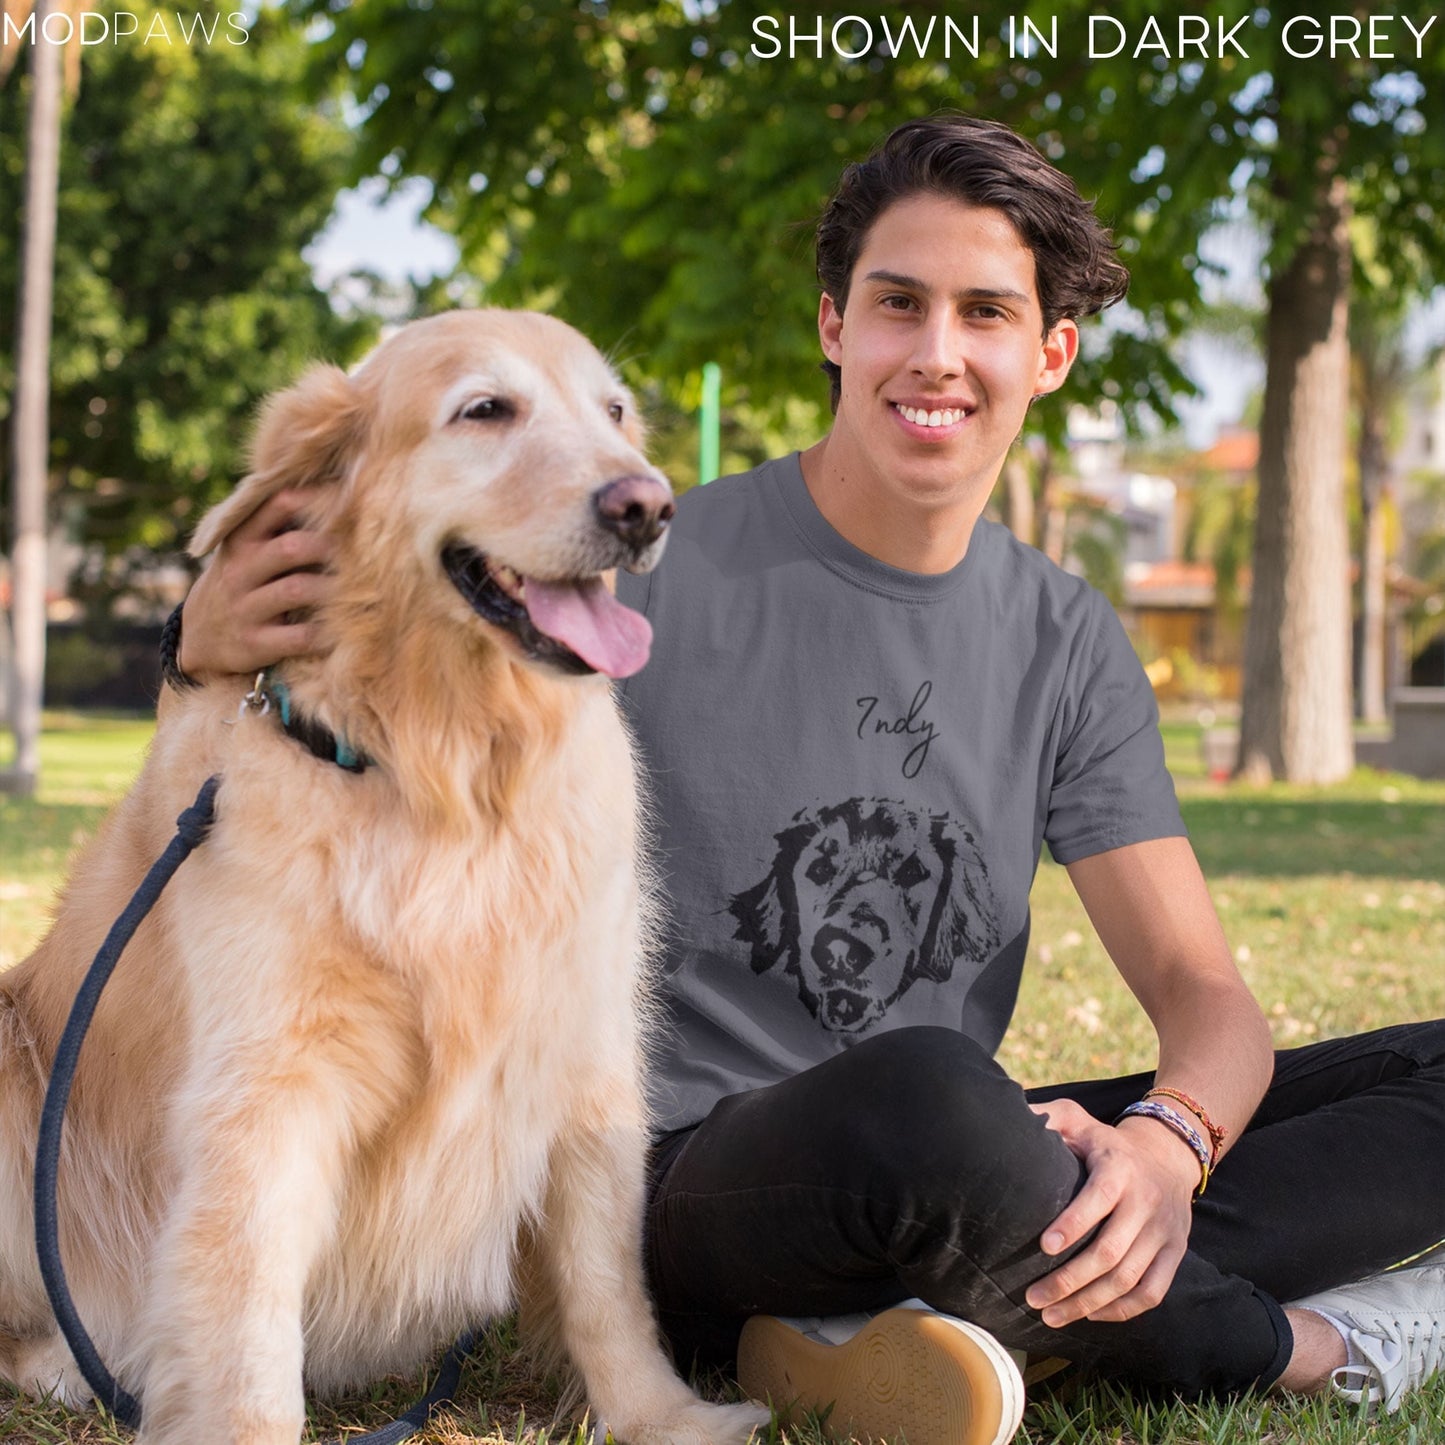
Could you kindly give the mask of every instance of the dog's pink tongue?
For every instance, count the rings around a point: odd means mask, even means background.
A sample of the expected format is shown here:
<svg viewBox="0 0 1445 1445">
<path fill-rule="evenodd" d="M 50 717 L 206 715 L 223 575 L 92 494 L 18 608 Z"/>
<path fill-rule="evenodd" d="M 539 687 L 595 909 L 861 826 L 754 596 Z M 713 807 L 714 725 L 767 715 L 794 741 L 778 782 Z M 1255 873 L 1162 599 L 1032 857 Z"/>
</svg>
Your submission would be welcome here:
<svg viewBox="0 0 1445 1445">
<path fill-rule="evenodd" d="M 542 632 L 567 646 L 592 668 L 612 678 L 625 678 L 639 671 L 648 660 L 652 635 L 650 624 L 643 616 L 618 602 L 599 577 L 578 583 L 552 583 L 524 576 L 526 606 L 533 624 Z"/>
</svg>

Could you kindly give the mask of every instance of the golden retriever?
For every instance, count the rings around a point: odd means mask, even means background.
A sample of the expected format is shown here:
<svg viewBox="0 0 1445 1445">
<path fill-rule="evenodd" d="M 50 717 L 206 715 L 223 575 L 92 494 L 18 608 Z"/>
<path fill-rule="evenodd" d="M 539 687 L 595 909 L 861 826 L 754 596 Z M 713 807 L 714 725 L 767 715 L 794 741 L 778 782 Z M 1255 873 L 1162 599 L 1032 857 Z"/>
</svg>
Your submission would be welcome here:
<svg viewBox="0 0 1445 1445">
<path fill-rule="evenodd" d="M 108 927 L 209 773 L 221 773 L 215 826 L 132 941 L 101 1004 L 81 1059 L 65 1131 L 60 1188 L 61 1246 L 78 1308 L 110 1369 L 143 1403 L 142 1439 L 155 1445 L 293 1445 L 303 1422 L 303 1380 L 327 1393 L 418 1366 L 461 1329 L 524 1301 L 524 1315 L 578 1368 L 598 1426 L 635 1445 L 744 1440 L 763 1412 L 700 1402 L 661 1352 L 639 1261 L 646 1120 L 641 1089 L 647 912 L 631 747 L 602 672 L 625 675 L 646 660 L 648 624 L 613 600 L 599 574 L 657 561 L 671 493 L 642 455 L 633 401 L 597 352 L 564 323 L 532 314 L 479 310 L 415 322 L 382 344 L 354 375 L 319 367 L 265 408 L 249 477 L 200 523 L 193 550 L 205 554 L 278 488 L 312 488 L 315 521 L 335 538 L 335 593 L 316 618 L 325 649 L 280 669 L 292 711 L 344 738 L 369 764 L 357 773 L 318 756 L 282 729 L 277 710 L 237 709 L 243 687 L 217 684 L 168 696 L 142 777 L 77 864 L 48 937 L 0 990 L 0 1370 L 23 1388 L 87 1395 L 50 1312 L 33 1255 L 30 1191 L 37 1118 L 54 1047 L 81 977 Z"/>
</svg>

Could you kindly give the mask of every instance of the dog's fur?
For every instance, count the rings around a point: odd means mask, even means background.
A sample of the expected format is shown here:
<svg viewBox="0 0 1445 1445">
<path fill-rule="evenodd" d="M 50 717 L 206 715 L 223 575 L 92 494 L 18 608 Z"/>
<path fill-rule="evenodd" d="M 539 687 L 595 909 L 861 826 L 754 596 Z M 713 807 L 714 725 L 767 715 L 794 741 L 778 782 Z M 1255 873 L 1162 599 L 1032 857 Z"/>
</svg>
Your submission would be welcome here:
<svg viewBox="0 0 1445 1445">
<path fill-rule="evenodd" d="M 61 1246 L 78 1308 L 114 1374 L 142 1398 L 145 1442 L 291 1445 L 301 1429 L 303 1380 L 328 1393 L 418 1365 L 464 1327 L 509 1308 L 520 1288 L 528 1314 L 580 1369 L 594 1415 L 633 1445 L 744 1439 L 758 1411 L 701 1404 L 665 1362 L 644 1288 L 639 1251 L 645 1120 L 640 1087 L 644 907 L 631 750 L 604 678 L 563 675 L 470 611 L 437 559 L 447 541 L 462 540 L 533 576 L 563 578 L 654 562 L 660 542 L 629 550 L 596 524 L 596 489 L 615 477 L 651 476 L 628 395 L 595 350 L 562 323 L 535 315 L 472 311 L 414 323 L 383 344 L 354 376 L 320 367 L 266 409 L 250 477 L 200 525 L 194 548 L 204 554 L 277 489 L 305 487 L 336 545 L 334 596 L 316 619 L 324 650 L 283 670 L 293 701 L 376 762 L 359 776 L 318 758 L 282 732 L 274 715 L 237 714 L 242 687 L 218 683 L 163 699 L 160 726 L 140 780 L 78 863 L 45 942 L 0 982 L 0 1371 L 22 1387 L 86 1396 L 43 1294 L 32 1245 L 31 1175 L 39 1107 L 56 1042 L 82 974 L 109 926 L 208 774 L 222 773 L 216 825 L 135 937 L 104 998 L 83 1052 L 66 1126 L 60 1192 Z M 487 395 L 508 404 L 489 419 L 462 414 Z"/>
</svg>

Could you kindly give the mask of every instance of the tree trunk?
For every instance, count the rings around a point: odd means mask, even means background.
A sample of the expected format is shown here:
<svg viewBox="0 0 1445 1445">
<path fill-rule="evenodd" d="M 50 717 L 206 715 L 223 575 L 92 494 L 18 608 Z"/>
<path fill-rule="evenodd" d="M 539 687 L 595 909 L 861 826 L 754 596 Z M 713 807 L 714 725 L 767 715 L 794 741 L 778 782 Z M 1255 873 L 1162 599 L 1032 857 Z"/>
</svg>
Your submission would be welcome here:
<svg viewBox="0 0 1445 1445">
<path fill-rule="evenodd" d="M 1348 394 L 1348 300 L 1351 254 L 1347 231 L 1348 199 L 1344 179 L 1330 173 L 1320 181 L 1313 225 L 1288 264 L 1270 280 L 1267 331 L 1267 363 L 1250 611 L 1246 636 L 1239 772 L 1250 779 L 1322 783 L 1344 778 L 1352 769 L 1349 554 L 1343 478 Z"/>
<path fill-rule="evenodd" d="M 1028 545 L 1035 544 L 1035 507 L 1029 465 L 1017 445 L 1008 455 L 1002 471 L 1005 524 L 1018 540 Z"/>
<path fill-rule="evenodd" d="M 1039 487 L 1035 526 L 1038 533 L 1037 545 L 1052 562 L 1062 565 L 1065 550 L 1066 515 L 1061 494 L 1062 490 L 1053 460 L 1052 449 L 1045 449 L 1040 460 Z"/>
<path fill-rule="evenodd" d="M 31 48 L 31 91 L 27 124 L 25 209 L 19 285 L 14 422 L 12 596 L 13 670 L 11 725 L 15 741 L 14 767 L 4 781 L 10 791 L 33 794 L 39 777 L 39 743 L 45 650 L 46 514 L 49 439 L 48 426 L 50 343 L 61 114 L 61 48 L 39 39 Z M 33 13 L 37 37 L 53 7 L 51 0 L 37 0 Z"/>
<path fill-rule="evenodd" d="M 1386 720 L 1386 560 L 1384 500 L 1388 483 L 1388 468 L 1382 418 L 1374 408 L 1368 407 L 1361 414 L 1358 456 L 1362 519 L 1360 582 L 1361 611 L 1358 714 L 1363 722 L 1378 723 Z"/>
</svg>

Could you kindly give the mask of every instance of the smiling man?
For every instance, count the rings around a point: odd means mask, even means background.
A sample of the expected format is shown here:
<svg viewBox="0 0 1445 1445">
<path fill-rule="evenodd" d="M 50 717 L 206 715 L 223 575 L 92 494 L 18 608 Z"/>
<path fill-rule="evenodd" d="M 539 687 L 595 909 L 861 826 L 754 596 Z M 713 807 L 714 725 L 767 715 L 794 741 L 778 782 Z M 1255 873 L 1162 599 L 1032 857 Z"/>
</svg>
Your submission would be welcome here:
<svg viewBox="0 0 1445 1445">
<path fill-rule="evenodd" d="M 905 123 L 843 176 L 818 225 L 819 340 L 833 384 L 834 424 L 817 445 L 684 497 L 663 565 L 647 577 L 619 577 L 619 595 L 653 622 L 652 662 L 621 689 L 653 782 L 669 915 L 652 1094 L 657 1121 L 647 1225 L 648 1267 L 663 1325 L 680 1354 L 738 1361 L 743 1386 L 783 1408 L 829 1409 L 828 1428 L 931 1445 L 1001 1445 L 1019 1424 L 1023 1352 L 1186 1393 L 1331 1388 L 1390 1407 L 1440 1366 L 1445 1334 L 1445 1266 L 1416 1258 L 1445 1237 L 1445 1025 L 1417 1024 L 1274 1055 L 1260 1011 L 1238 974 L 1181 823 L 1147 680 L 1106 599 L 981 516 L 1031 402 L 1063 386 L 1078 349 L 1078 320 L 1121 298 L 1128 283 L 1105 230 L 1070 181 L 1006 127 L 955 116 Z M 1158 1032 L 1158 1069 L 1147 1075 L 1024 1091 L 992 1061 L 1014 1007 L 1028 943 L 1030 887 L 1044 843 L 1068 873 L 1119 972 Z M 185 666 L 246 672 L 311 645 L 297 610 L 324 600 L 326 539 L 291 530 L 301 503 L 293 497 L 257 512 L 186 603 Z"/>
<path fill-rule="evenodd" d="M 1078 330 L 1072 317 L 1044 319 L 1034 280 L 1034 257 L 1005 213 L 925 191 L 896 201 L 875 220 L 839 292 L 823 291 L 818 329 L 823 351 L 840 375 L 834 427 L 802 460 L 810 494 L 836 531 L 881 561 L 912 572 L 943 573 L 960 561 L 1032 400 L 1062 386 L 1077 352 Z"/>
<path fill-rule="evenodd" d="M 655 624 L 653 661 L 622 689 L 658 791 L 661 856 L 672 902 L 664 1038 L 653 1091 L 660 1122 L 649 1223 L 649 1265 L 665 1327 L 681 1351 L 738 1360 L 743 1387 L 782 1406 L 832 1407 L 831 1427 L 929 1445 L 1003 1441 L 1017 1426 L 1023 1388 L 1005 1346 L 1188 1392 L 1326 1388 L 1337 1367 L 1346 1388 L 1389 1400 L 1439 1365 L 1445 1270 L 1425 1265 L 1319 1304 L 1336 1318 L 1277 1302 L 1377 1272 L 1445 1236 L 1445 1028 L 1427 1024 L 1274 1057 L 1262 1015 L 1237 972 L 1179 818 L 1148 682 L 1108 602 L 981 515 L 1033 401 L 1063 386 L 1078 350 L 1078 319 L 1121 298 L 1128 281 L 1104 229 L 1068 179 L 1004 126 L 945 116 L 906 124 L 844 176 L 818 223 L 819 340 L 833 384 L 834 424 L 817 445 L 684 498 L 663 567 L 618 589 Z M 1159 1033 L 1154 1074 L 1025 1093 L 991 1061 L 1014 1005 L 1028 940 L 1028 892 L 1043 843 L 1068 872 L 1115 963 Z M 1327 1192 L 1318 1188 L 1322 1154 L 1347 1116 L 1368 1136 Z M 1411 1173 L 1429 1139 L 1429 1185 Z"/>
</svg>

